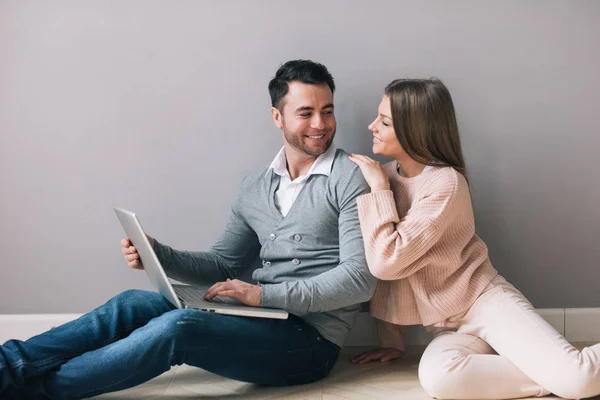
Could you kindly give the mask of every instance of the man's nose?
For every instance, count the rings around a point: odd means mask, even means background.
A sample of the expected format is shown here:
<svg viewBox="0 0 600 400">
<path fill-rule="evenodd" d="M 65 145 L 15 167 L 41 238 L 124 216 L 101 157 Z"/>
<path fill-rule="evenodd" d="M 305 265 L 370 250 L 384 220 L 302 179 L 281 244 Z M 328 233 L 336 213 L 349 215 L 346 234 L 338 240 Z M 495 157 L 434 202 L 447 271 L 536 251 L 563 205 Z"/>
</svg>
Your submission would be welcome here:
<svg viewBox="0 0 600 400">
<path fill-rule="evenodd" d="M 311 128 L 321 130 L 325 128 L 325 125 L 323 119 L 320 115 L 317 114 L 312 118 L 311 123 Z"/>
</svg>

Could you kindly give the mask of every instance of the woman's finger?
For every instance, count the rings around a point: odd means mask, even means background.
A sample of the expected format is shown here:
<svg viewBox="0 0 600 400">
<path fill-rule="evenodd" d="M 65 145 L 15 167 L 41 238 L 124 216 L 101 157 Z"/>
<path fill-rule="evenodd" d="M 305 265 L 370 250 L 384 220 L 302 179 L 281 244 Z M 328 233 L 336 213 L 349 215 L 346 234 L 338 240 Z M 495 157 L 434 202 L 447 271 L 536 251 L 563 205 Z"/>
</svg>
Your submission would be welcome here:
<svg viewBox="0 0 600 400">
<path fill-rule="evenodd" d="M 400 357 L 401 353 L 394 351 L 392 351 L 387 354 L 381 357 L 381 362 L 388 362 Z"/>
</svg>

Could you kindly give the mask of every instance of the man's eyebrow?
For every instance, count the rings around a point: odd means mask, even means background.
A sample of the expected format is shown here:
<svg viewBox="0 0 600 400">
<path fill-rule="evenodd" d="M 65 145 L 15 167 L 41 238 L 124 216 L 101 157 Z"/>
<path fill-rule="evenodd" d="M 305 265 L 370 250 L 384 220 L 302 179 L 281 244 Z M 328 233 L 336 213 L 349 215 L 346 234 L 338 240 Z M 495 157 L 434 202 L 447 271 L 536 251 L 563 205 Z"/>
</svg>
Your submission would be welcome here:
<svg viewBox="0 0 600 400">
<path fill-rule="evenodd" d="M 296 112 L 309 111 L 314 111 L 315 109 L 314 107 L 308 106 L 301 106 L 295 110 Z M 335 108 L 334 107 L 333 103 L 330 103 L 325 105 L 320 109 L 323 110 L 331 108 Z"/>
</svg>

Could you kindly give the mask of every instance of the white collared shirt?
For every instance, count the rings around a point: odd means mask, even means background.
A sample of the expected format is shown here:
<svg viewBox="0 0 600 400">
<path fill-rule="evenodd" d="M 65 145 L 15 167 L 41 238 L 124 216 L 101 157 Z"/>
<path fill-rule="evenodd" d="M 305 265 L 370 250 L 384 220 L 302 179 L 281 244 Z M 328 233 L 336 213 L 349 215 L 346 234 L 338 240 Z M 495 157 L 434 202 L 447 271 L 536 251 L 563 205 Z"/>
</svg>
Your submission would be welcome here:
<svg viewBox="0 0 600 400">
<path fill-rule="evenodd" d="M 332 143 L 326 152 L 318 156 L 306 174 L 298 177 L 292 181 L 288 172 L 285 151 L 283 146 L 270 165 L 269 169 L 273 168 L 273 172 L 281 177 L 279 185 L 275 195 L 274 201 L 277 208 L 284 217 L 287 215 L 298 195 L 305 184 L 309 176 L 315 174 L 330 175 L 332 166 L 336 152 L 336 146 Z"/>
</svg>

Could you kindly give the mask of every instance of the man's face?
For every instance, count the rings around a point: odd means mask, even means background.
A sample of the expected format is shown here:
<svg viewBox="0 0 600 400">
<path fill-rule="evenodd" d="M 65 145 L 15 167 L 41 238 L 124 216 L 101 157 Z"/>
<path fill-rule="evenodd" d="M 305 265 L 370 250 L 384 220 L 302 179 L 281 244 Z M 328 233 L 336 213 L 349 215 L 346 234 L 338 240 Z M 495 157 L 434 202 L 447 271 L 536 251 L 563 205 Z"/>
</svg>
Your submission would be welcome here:
<svg viewBox="0 0 600 400">
<path fill-rule="evenodd" d="M 281 111 L 276 108 L 271 109 L 276 126 L 282 130 L 286 142 L 295 149 L 307 155 L 316 157 L 325 152 L 332 143 L 336 130 L 336 122 L 334 114 L 333 94 L 327 84 L 306 84 L 293 80 L 289 84 L 289 91 L 282 100 Z"/>
</svg>

